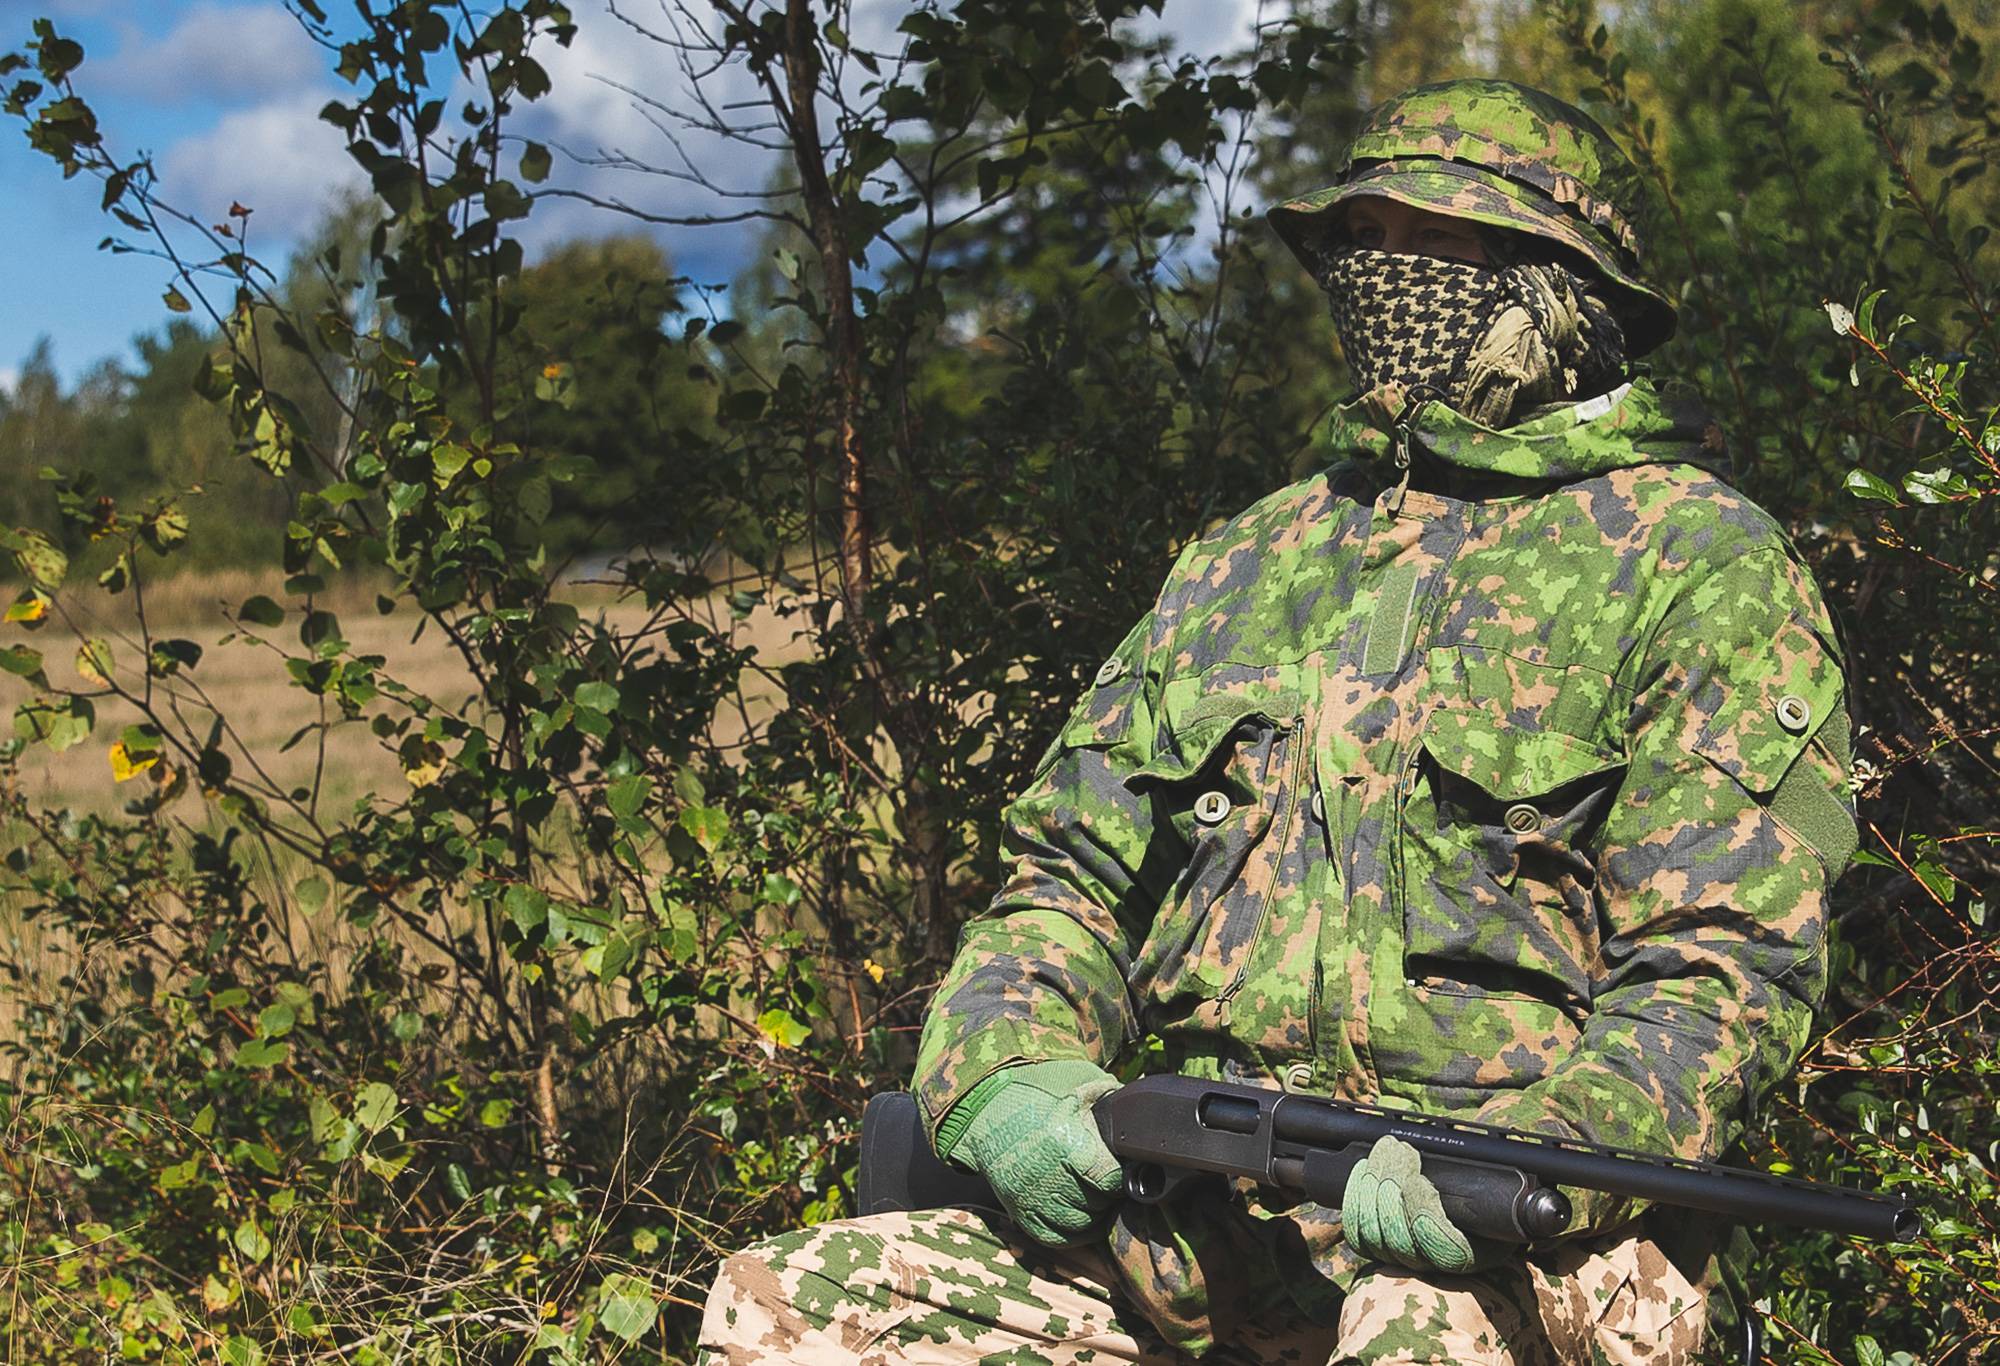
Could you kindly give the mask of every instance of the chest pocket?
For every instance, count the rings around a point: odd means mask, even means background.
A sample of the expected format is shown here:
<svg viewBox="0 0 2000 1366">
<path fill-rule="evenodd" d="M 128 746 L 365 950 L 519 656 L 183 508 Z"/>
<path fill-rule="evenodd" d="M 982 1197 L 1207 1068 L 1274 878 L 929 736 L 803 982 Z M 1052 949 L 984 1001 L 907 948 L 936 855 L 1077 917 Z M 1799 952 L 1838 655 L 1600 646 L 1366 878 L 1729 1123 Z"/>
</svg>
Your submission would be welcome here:
<svg viewBox="0 0 2000 1366">
<path fill-rule="evenodd" d="M 1592 691 L 1590 679 L 1567 680 L 1562 669 L 1548 669 L 1532 691 L 1508 698 L 1464 694 L 1445 679 L 1428 699 L 1420 750 L 1405 780 L 1400 817 L 1405 979 L 1430 992 L 1450 995 L 1530 998 L 1554 1006 L 1578 1023 L 1586 1012 L 1599 944 L 1590 843 L 1626 769 L 1624 755 L 1537 723 L 1551 714 L 1582 709 L 1575 699 L 1561 703 L 1564 688 Z"/>
<path fill-rule="evenodd" d="M 1263 673 L 1247 679 L 1193 679 L 1169 681 L 1162 695 L 1162 740 L 1153 759 L 1126 778 L 1127 787 L 1150 798 L 1159 839 L 1171 837 L 1180 866 L 1135 962 L 1135 984 L 1144 999 L 1173 1017 L 1204 1001 L 1226 998 L 1242 985 L 1257 935 L 1278 885 L 1289 827 L 1298 817 L 1302 717 L 1298 698 L 1275 688 Z"/>
</svg>

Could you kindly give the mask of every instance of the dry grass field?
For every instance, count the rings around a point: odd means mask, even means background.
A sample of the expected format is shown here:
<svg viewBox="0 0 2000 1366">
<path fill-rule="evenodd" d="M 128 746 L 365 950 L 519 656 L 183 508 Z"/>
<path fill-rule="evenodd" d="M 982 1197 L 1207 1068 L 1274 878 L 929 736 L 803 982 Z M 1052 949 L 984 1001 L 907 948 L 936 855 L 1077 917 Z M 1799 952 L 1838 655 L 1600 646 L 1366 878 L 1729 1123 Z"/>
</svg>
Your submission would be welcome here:
<svg viewBox="0 0 2000 1366">
<path fill-rule="evenodd" d="M 201 663 L 183 680 L 154 680 L 155 701 L 170 703 L 195 731 L 204 733 L 219 713 L 234 740 L 228 747 L 240 777 L 252 761 L 282 790 L 318 784 L 320 810 L 338 812 L 364 794 L 393 795 L 407 784 L 393 750 L 370 733 L 364 721 L 340 723 L 283 748 L 306 727 L 339 717 L 339 710 L 292 683 L 275 643 L 298 652 L 298 612 L 257 640 L 234 633 L 224 613 L 260 592 L 284 602 L 277 579 L 236 572 L 174 578 L 147 590 L 144 616 L 154 639 L 182 637 L 202 647 Z M 387 616 L 378 611 L 373 587 L 348 583 L 316 601 L 318 609 L 334 612 L 355 654 L 383 656 L 383 674 L 454 709 L 477 692 L 471 673 L 445 636 L 406 603 Z M 112 599 L 93 590 L 63 597 L 42 626 L 33 632 L 18 624 L 0 625 L 0 644 L 27 643 L 43 652 L 52 684 L 96 690 L 76 666 L 79 647 L 89 638 L 109 645 L 114 680 L 130 692 L 145 686 L 136 606 L 131 592 Z M 116 782 L 109 752 L 124 727 L 142 718 L 134 707 L 116 696 L 96 697 L 97 727 L 92 737 L 60 754 L 33 745 L 20 759 L 19 782 L 35 807 L 111 813 L 144 792 L 144 777 Z M 789 624 L 764 607 L 737 618 L 719 597 L 706 605 L 705 620 L 773 665 L 804 653 Z M 658 625 L 641 600 L 589 582 L 561 590 L 589 619 L 600 617 L 623 634 Z M 7 716 L 33 693 L 23 679 L 0 673 L 0 704 Z M 769 686 L 752 676 L 744 686 L 753 719 Z M 718 722 L 739 731 L 743 720 L 726 712 Z M 724 744 L 741 737 L 717 735 Z"/>
<path fill-rule="evenodd" d="M 280 597 L 281 579 L 243 573 L 187 575 L 150 588 L 144 616 L 153 640 L 180 637 L 202 646 L 200 664 L 183 680 L 153 680 L 156 704 L 174 709 L 192 732 L 203 736 L 219 713 L 233 738 L 226 745 L 239 779 L 259 770 L 281 791 L 319 784 L 318 812 L 327 825 L 337 824 L 360 796 L 396 800 L 410 790 L 395 752 L 370 732 L 364 719 L 330 728 L 283 749 L 303 729 L 340 713 L 292 682 L 277 645 L 236 633 L 225 614 L 256 594 Z M 421 615 L 407 604 L 386 615 L 377 610 L 375 588 L 352 583 L 315 601 L 316 608 L 333 612 L 355 653 L 383 656 L 382 673 L 450 708 L 459 708 L 477 689 L 464 661 L 437 627 L 418 631 Z M 136 707 L 116 696 L 100 695 L 94 734 L 61 754 L 30 745 L 17 764 L 16 779 L 33 809 L 113 815 L 151 790 L 146 775 L 117 781 L 109 752 L 125 726 L 142 719 Z M 129 692 L 145 687 L 137 607 L 130 592 L 112 599 L 93 589 L 62 597 L 39 628 L 0 623 L 0 644 L 29 644 L 42 652 L 52 685 L 102 691 L 76 668 L 79 646 L 93 638 L 109 646 L 112 678 Z M 273 844 L 245 845 L 246 871 L 271 904 L 287 908 L 278 929 L 297 962 L 319 962 L 337 981 L 356 933 L 345 922 L 337 893 L 310 913 L 290 893 L 308 873 L 303 863 Z M 12 1036 L 23 1001 L 64 997 L 62 979 L 80 965 L 79 947 L 68 935 L 17 915 L 15 892 L 0 889 L 0 935 L 10 936 L 15 962 L 34 965 L 0 1004 L 0 1042 Z M 772 666 L 805 653 L 790 622 L 763 608 L 738 617 L 720 592 L 701 608 L 703 620 Z M 661 626 L 640 598 L 623 596 L 607 585 L 577 582 L 560 591 L 588 620 L 601 619 L 623 635 Z M 753 672 L 744 678 L 744 707 L 726 708 L 717 716 L 717 743 L 731 744 L 770 711 L 771 685 Z M 214 830 L 222 816 L 192 783 L 165 811 L 170 822 Z M 16 675 L 0 673 L 0 716 L 9 717 L 34 691 Z M 297 654 L 299 611 L 289 611 L 286 623 L 261 634 Z M 466 927 L 469 907 L 447 911 L 453 933 Z M 433 949 L 413 939 L 404 946 L 421 961 L 434 957 Z M 123 951 L 114 936 L 90 950 L 115 956 Z M 400 704 L 384 702 L 389 715 L 402 715 Z"/>
</svg>

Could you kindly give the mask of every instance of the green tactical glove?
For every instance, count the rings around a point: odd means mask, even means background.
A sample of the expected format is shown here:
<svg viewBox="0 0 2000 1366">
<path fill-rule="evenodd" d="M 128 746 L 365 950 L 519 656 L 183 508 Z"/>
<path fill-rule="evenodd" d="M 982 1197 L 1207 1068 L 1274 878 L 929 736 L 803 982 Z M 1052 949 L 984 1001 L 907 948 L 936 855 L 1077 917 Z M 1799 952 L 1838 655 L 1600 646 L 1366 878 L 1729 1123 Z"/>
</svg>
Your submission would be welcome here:
<svg viewBox="0 0 2000 1366">
<path fill-rule="evenodd" d="M 1124 1183 L 1120 1165 L 1103 1142 L 1089 1107 L 1093 1101 L 1118 1087 L 1116 1079 L 1095 1065 L 1081 1060 L 1060 1060 L 1009 1067 L 979 1083 L 948 1112 L 936 1138 L 938 1154 L 984 1175 L 1009 1216 L 1034 1240 L 1053 1247 L 1080 1243 L 1099 1232 Z"/>
<path fill-rule="evenodd" d="M 1352 1250 L 1371 1260 L 1389 1262 L 1412 1269 L 1464 1273 L 1491 1262 L 1501 1246 L 1485 1238 L 1475 1239 L 1460 1231 L 1445 1214 L 1436 1186 L 1422 1174 L 1419 1152 L 1407 1142 L 1384 1135 L 1351 1171 L 1344 1190 L 1341 1212 L 1345 1237 Z"/>
</svg>

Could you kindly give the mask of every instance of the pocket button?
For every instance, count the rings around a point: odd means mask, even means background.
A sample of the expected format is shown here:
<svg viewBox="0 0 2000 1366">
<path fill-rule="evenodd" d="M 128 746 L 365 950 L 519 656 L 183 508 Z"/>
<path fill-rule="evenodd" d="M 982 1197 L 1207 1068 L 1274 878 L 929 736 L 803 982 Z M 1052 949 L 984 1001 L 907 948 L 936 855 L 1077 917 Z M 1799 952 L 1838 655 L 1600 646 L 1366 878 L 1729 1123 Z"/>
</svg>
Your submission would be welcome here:
<svg viewBox="0 0 2000 1366">
<path fill-rule="evenodd" d="M 1539 829 L 1543 821 L 1542 813 L 1535 806 L 1525 803 L 1518 803 L 1509 807 L 1504 814 L 1504 823 L 1511 832 L 1518 834 L 1526 834 Z"/>
<path fill-rule="evenodd" d="M 1805 699 L 1795 694 L 1787 694 L 1780 698 L 1776 706 L 1776 712 L 1780 725 L 1790 733 L 1800 734 L 1805 731 L 1811 721 L 1811 706 Z"/>
<path fill-rule="evenodd" d="M 1121 660 L 1114 658 L 1105 661 L 1096 672 L 1094 680 L 1095 685 L 1101 686 L 1117 680 L 1124 673 L 1124 666 Z"/>
<path fill-rule="evenodd" d="M 1283 1081 L 1286 1090 L 1295 1091 L 1307 1088 L 1312 1081 L 1312 1069 L 1310 1063 L 1298 1062 L 1287 1067 L 1284 1074 Z"/>
<path fill-rule="evenodd" d="M 1229 813 L 1231 804 L 1227 796 L 1219 791 L 1212 790 L 1201 794 L 1194 804 L 1194 814 L 1199 821 L 1207 825 L 1219 824 Z"/>
</svg>

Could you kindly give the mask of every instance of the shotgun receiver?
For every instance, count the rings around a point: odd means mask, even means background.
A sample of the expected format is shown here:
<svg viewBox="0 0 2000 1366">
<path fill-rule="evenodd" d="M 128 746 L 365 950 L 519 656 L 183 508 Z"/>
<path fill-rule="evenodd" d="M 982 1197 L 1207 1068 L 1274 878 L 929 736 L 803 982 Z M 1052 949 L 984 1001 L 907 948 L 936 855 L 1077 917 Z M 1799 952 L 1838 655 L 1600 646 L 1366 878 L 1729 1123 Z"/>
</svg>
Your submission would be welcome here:
<svg viewBox="0 0 2000 1366">
<path fill-rule="evenodd" d="M 1921 1234 L 1921 1213 L 1905 1199 L 1699 1162 L 1646 1154 L 1492 1126 L 1237 1084 L 1161 1074 L 1139 1079 L 1102 1098 L 1093 1110 L 1106 1144 L 1124 1165 L 1127 1197 L 1147 1203 L 1167 1198 L 1185 1182 L 1204 1175 L 1243 1178 L 1338 1208 L 1351 1170 L 1379 1137 L 1394 1136 L 1415 1147 L 1451 1221 L 1467 1234 L 1518 1244 L 1553 1236 L 1567 1229 L 1572 1213 L 1563 1185 L 1707 1212 L 1732 1222 L 1786 1224 L 1878 1239 L 1909 1242 Z M 913 1098 L 902 1092 L 874 1096 L 864 1116 L 858 1198 L 862 1214 L 955 1205 L 999 1208 L 982 1179 L 937 1161 L 922 1130 Z"/>
</svg>

